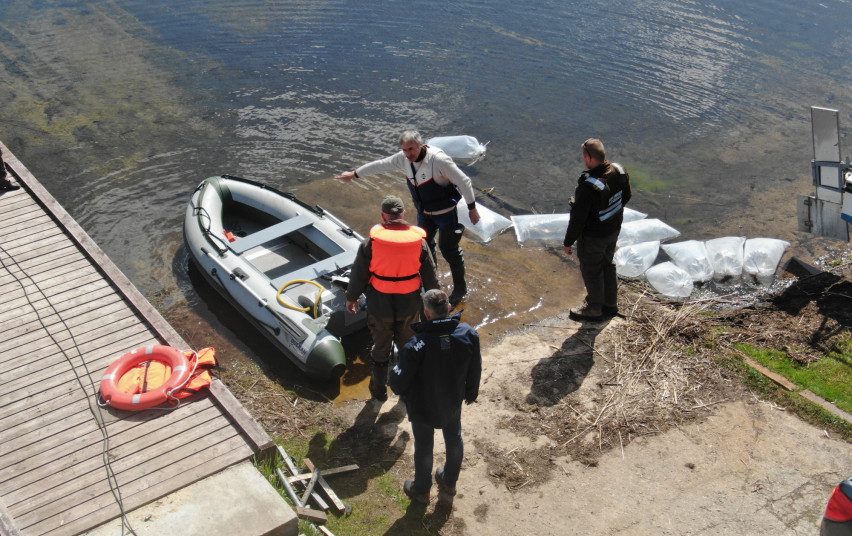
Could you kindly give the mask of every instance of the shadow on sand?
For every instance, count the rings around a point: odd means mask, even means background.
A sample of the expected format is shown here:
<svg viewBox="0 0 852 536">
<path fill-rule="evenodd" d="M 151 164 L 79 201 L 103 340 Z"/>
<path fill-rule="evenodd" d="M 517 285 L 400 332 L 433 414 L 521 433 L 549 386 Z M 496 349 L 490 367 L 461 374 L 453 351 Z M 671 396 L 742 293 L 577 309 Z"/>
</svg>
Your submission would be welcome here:
<svg viewBox="0 0 852 536">
<path fill-rule="evenodd" d="M 526 400 L 528 404 L 543 406 L 553 406 L 566 396 L 579 388 L 594 364 L 594 351 L 596 338 L 607 325 L 609 320 L 598 322 L 582 322 L 576 331 L 563 341 L 562 346 L 550 356 L 541 360 L 533 367 L 531 372 L 532 382 L 530 392 L 527 396 Z"/>
</svg>

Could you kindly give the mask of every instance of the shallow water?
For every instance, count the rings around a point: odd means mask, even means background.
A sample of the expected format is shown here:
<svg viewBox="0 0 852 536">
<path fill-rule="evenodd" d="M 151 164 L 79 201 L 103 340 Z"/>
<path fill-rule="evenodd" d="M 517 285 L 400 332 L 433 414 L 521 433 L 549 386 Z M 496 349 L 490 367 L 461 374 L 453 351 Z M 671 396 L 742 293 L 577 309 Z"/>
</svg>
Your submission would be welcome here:
<svg viewBox="0 0 852 536">
<path fill-rule="evenodd" d="M 398 131 L 416 126 L 428 135 L 470 134 L 490 143 L 486 158 L 467 170 L 479 188 L 494 190 L 483 202 L 501 211 L 564 212 L 580 168 L 578 145 L 590 135 L 604 138 L 613 157 L 629 168 L 636 192 L 632 206 L 675 225 L 688 238 L 709 238 L 731 221 L 746 222 L 733 231 L 770 230 L 785 238 L 795 229 L 794 202 L 763 207 L 783 224 L 761 227 L 762 214 L 742 218 L 752 196 L 781 187 L 807 193 L 811 148 L 808 105 L 838 106 L 845 135 L 852 120 L 852 70 L 850 66 L 852 3 L 848 0 L 803 4 L 778 0 L 701 2 L 658 0 L 622 4 L 547 0 L 530 5 L 503 1 L 393 3 L 373 2 L 89 2 L 69 0 L 59 3 L 6 2 L 0 12 L 0 136 L 191 344 L 224 346 L 224 360 L 248 357 L 275 365 L 269 348 L 206 288 L 190 277 L 181 235 L 182 211 L 194 186 L 204 177 L 225 172 L 267 182 L 326 207 L 364 232 L 376 218 L 374 207 L 384 192 L 404 188 L 397 177 L 379 177 L 351 185 L 336 184 L 330 177 L 361 162 L 393 152 Z M 486 246 L 465 242 L 472 289 L 464 316 L 489 338 L 580 301 L 582 294 L 574 262 L 538 248 L 517 248 L 511 233 Z M 297 373 L 284 364 L 282 378 Z"/>
</svg>

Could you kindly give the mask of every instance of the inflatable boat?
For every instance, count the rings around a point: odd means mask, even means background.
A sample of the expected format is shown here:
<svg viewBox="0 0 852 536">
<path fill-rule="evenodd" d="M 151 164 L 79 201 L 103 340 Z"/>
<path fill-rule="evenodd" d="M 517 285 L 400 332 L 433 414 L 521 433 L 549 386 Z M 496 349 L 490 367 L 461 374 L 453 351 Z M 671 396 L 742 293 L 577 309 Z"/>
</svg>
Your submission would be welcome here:
<svg viewBox="0 0 852 536">
<path fill-rule="evenodd" d="M 280 192 L 263 184 L 241 178 L 225 175 L 207 178 L 194 191 L 185 213 L 184 236 L 190 256 L 211 285 L 215 288 L 304 372 L 318 378 L 337 378 L 346 370 L 346 357 L 339 338 L 366 326 L 366 313 L 348 314 L 345 310 L 345 293 L 349 271 L 363 238 L 337 218 L 318 206 L 312 207 L 300 201 L 292 194 Z"/>
</svg>

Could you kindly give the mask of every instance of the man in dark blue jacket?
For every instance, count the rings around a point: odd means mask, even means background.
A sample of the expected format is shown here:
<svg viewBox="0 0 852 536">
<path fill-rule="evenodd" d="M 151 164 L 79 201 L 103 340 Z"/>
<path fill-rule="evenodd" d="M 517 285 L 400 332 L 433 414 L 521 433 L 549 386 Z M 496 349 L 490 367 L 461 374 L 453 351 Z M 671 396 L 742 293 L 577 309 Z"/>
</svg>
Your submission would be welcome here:
<svg viewBox="0 0 852 536">
<path fill-rule="evenodd" d="M 580 176 L 571 205 L 570 220 L 563 243 L 565 253 L 570 256 L 576 241 L 578 248 L 578 257 L 581 273 L 587 292 L 585 302 L 581 307 L 570 309 L 569 316 L 574 320 L 598 321 L 618 315 L 617 300 L 617 275 L 613 259 L 623 219 L 623 209 L 631 197 L 629 177 L 621 165 L 607 160 L 604 146 L 600 139 L 590 138 L 581 145 L 583 163 L 587 168 Z"/>
<path fill-rule="evenodd" d="M 389 384 L 393 391 L 404 399 L 414 438 L 415 479 L 404 482 L 404 492 L 414 501 L 428 505 L 432 479 L 434 429 L 442 429 L 446 447 L 446 462 L 444 468 L 435 472 L 435 478 L 441 498 L 449 500 L 453 497 L 463 458 L 463 443 L 461 433 L 462 400 L 471 405 L 478 396 L 481 371 L 480 337 L 470 325 L 460 322 L 460 314 L 449 316 L 449 299 L 443 291 L 435 289 L 424 294 L 424 309 L 427 320 L 413 326 L 416 333 L 403 347 L 398 364 L 390 371 Z"/>
</svg>

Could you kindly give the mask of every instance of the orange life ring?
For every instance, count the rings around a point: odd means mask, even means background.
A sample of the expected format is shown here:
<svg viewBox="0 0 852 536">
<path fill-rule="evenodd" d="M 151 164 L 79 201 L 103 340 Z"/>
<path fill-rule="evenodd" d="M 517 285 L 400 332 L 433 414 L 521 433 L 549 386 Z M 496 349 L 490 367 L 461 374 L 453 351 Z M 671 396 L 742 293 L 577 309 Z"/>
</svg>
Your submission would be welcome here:
<svg viewBox="0 0 852 536">
<path fill-rule="evenodd" d="M 186 382 L 192 373 L 189 361 L 183 352 L 172 347 L 159 345 L 148 345 L 134 350 L 125 354 L 111 364 L 105 372 L 101 382 L 100 389 L 101 396 L 107 404 L 118 409 L 127 410 L 143 410 L 159 405 L 167 401 L 175 390 L 180 389 Z M 127 372 L 147 361 L 158 361 L 171 368 L 171 375 L 162 385 L 155 389 L 140 393 L 131 393 L 125 392 L 118 388 L 118 382 Z"/>
</svg>

